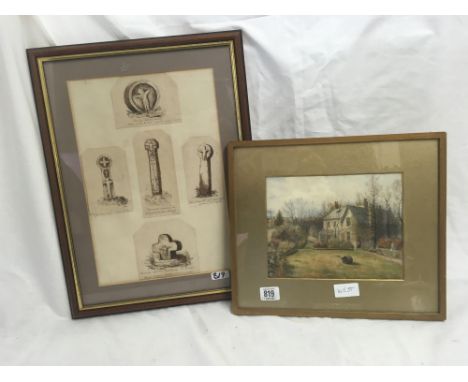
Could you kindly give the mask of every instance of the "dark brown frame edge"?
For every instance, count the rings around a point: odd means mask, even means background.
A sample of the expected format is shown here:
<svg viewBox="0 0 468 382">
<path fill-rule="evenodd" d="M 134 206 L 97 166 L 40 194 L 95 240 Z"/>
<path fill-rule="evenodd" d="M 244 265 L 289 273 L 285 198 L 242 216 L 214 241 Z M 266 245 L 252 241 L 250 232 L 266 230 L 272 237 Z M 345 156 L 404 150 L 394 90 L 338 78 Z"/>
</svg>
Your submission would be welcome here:
<svg viewBox="0 0 468 382">
<path fill-rule="evenodd" d="M 237 80 L 238 97 L 242 136 L 242 140 L 251 140 L 251 132 L 242 36 L 241 30 L 184 35 L 114 41 L 26 49 L 39 126 L 48 176 L 64 272 L 71 314 L 72 318 L 82 318 L 103 315 L 189 304 L 230 299 L 231 292 L 200 296 L 183 297 L 164 301 L 146 302 L 107 307 L 101 307 L 79 310 L 78 299 L 75 287 L 71 257 L 68 246 L 67 235 L 65 227 L 64 212 L 60 197 L 57 173 L 55 167 L 53 152 L 49 131 L 44 98 L 41 85 L 38 59 L 46 57 L 59 56 L 74 54 L 110 52 L 114 51 L 180 45 L 225 41 L 233 41 Z"/>
<path fill-rule="evenodd" d="M 231 312 L 238 315 L 268 315 L 291 316 L 302 316 L 346 318 L 386 319 L 405 320 L 440 321 L 446 320 L 447 311 L 446 302 L 446 196 L 447 136 L 445 132 L 398 134 L 321 138 L 272 140 L 243 142 L 232 142 L 228 144 L 229 192 L 230 239 L 231 265 L 231 287 L 232 295 Z M 395 141 L 411 141 L 414 140 L 438 140 L 438 255 L 438 301 L 439 311 L 432 313 L 392 312 L 341 311 L 279 308 L 258 307 L 254 308 L 241 308 L 238 303 L 238 277 L 236 243 L 236 209 L 234 196 L 235 192 L 234 177 L 234 152 L 236 148 L 292 146 L 324 144 L 349 143 L 365 143 Z"/>
</svg>

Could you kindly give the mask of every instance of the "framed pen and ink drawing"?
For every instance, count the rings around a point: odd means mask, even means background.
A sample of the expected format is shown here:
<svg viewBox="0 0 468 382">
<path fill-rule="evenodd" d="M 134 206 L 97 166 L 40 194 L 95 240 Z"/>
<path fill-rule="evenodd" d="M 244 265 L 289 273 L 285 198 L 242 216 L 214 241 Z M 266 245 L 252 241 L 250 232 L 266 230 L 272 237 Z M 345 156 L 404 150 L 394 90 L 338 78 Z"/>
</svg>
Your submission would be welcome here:
<svg viewBox="0 0 468 382">
<path fill-rule="evenodd" d="M 228 228 L 225 173 L 225 147 L 230 140 L 251 140 L 241 31 L 225 32 L 32 49 L 27 52 L 59 237 L 72 315 L 74 318 L 229 298 L 231 281 L 226 277 L 228 266 Z"/>
<path fill-rule="evenodd" d="M 435 320 L 445 320 L 445 247 L 446 137 L 444 132 L 394 135 L 244 142 L 232 143 L 229 147 L 232 273 L 233 296 L 232 309 L 237 314 L 261 314 Z"/>
</svg>

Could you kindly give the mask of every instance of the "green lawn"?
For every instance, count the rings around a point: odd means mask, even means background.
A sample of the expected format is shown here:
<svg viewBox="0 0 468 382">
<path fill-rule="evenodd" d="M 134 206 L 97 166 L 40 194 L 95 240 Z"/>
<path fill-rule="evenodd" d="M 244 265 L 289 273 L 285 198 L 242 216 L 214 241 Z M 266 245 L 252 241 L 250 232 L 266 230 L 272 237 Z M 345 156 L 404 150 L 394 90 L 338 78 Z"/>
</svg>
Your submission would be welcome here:
<svg viewBox="0 0 468 382">
<path fill-rule="evenodd" d="M 332 250 L 310 249 L 299 249 L 297 253 L 286 257 L 285 263 L 283 267 L 284 273 L 283 277 L 325 278 L 336 279 L 401 279 L 403 276 L 403 268 L 401 260 L 388 258 L 387 257 L 363 250 L 348 251 L 344 250 Z M 341 263 L 341 256 L 352 256 L 355 263 L 350 265 Z"/>
</svg>

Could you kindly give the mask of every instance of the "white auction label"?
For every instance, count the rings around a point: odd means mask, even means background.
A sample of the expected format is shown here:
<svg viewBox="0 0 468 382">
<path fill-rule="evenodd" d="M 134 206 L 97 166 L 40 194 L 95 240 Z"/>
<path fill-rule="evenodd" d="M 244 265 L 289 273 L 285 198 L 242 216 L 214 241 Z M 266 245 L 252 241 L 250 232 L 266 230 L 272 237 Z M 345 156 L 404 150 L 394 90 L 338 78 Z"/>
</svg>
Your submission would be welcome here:
<svg viewBox="0 0 468 382">
<path fill-rule="evenodd" d="M 280 300 L 280 292 L 279 287 L 275 286 L 271 287 L 260 287 L 260 300 L 263 301 L 276 301 Z"/>
<path fill-rule="evenodd" d="M 215 281 L 218 280 L 226 279 L 230 277 L 230 275 L 229 271 L 225 270 L 225 271 L 212 272 L 211 275 L 211 279 Z"/>
<path fill-rule="evenodd" d="M 344 284 L 334 284 L 334 290 L 335 298 L 356 297 L 360 296 L 359 285 L 358 283 L 348 283 Z"/>
</svg>

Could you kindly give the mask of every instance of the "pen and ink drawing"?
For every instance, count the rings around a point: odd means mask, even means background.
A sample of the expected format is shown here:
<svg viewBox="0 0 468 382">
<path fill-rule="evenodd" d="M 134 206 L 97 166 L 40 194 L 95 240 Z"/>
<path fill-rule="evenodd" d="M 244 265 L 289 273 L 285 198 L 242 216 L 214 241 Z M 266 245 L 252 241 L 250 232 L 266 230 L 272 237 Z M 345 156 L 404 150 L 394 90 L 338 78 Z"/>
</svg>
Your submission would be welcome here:
<svg viewBox="0 0 468 382">
<path fill-rule="evenodd" d="M 163 123 L 175 123 L 181 121 L 181 115 L 179 95 L 177 84 L 168 73 L 160 73 L 158 74 L 149 74 L 144 76 L 132 76 L 119 78 L 112 89 L 111 94 L 116 128 L 144 126 L 148 126 Z"/>
<path fill-rule="evenodd" d="M 134 147 L 137 165 L 144 216 L 146 217 L 179 213 L 180 209 L 178 196 L 178 192 L 171 137 L 162 131 L 155 130 L 150 132 L 143 132 L 136 135 L 134 139 Z"/>
<path fill-rule="evenodd" d="M 114 181 L 113 181 L 111 173 L 112 160 L 110 156 L 103 154 L 105 155 L 99 155 L 96 161 L 97 166 L 100 170 L 103 190 L 103 195 L 98 202 L 102 204 L 113 204 L 120 205 L 124 206 L 128 204 L 128 198 L 121 196 L 117 196 L 115 193 Z"/>
<path fill-rule="evenodd" d="M 190 274 L 198 269 L 198 260 L 195 233 L 194 229 L 186 223 L 177 219 L 163 221 L 146 223 L 135 233 L 134 238 L 140 279 L 147 279 L 168 277 L 176 275 Z"/>
<path fill-rule="evenodd" d="M 121 148 L 115 147 L 87 149 L 81 156 L 81 162 L 83 171 L 85 187 L 87 197 L 88 207 L 91 214 L 107 214 L 130 211 L 132 208 L 132 204 L 130 196 L 130 189 L 128 172 L 125 152 Z"/>
<path fill-rule="evenodd" d="M 192 137 L 183 145 L 184 165 L 186 179 L 188 199 L 189 203 L 201 203 L 218 202 L 222 200 L 223 190 L 223 181 L 224 177 L 221 152 L 217 143 L 212 137 Z"/>
<path fill-rule="evenodd" d="M 196 190 L 196 194 L 198 198 L 210 197 L 217 193 L 212 189 L 212 178 L 211 163 L 211 159 L 214 153 L 213 147 L 205 142 L 198 147 L 197 151 L 199 158 L 199 184 Z"/>
<path fill-rule="evenodd" d="M 162 117 L 163 111 L 159 105 L 160 103 L 160 94 L 157 86 L 151 83 L 150 81 L 144 79 L 132 82 L 125 88 L 124 95 L 124 100 L 127 107 L 127 114 L 133 118 L 143 117 L 152 118 Z"/>
<path fill-rule="evenodd" d="M 151 269 L 162 269 L 190 265 L 191 261 L 190 254 L 184 249 L 181 241 L 173 239 L 168 233 L 161 233 L 158 237 L 156 242 L 152 244 L 151 252 L 147 259 L 147 267 Z"/>
</svg>

